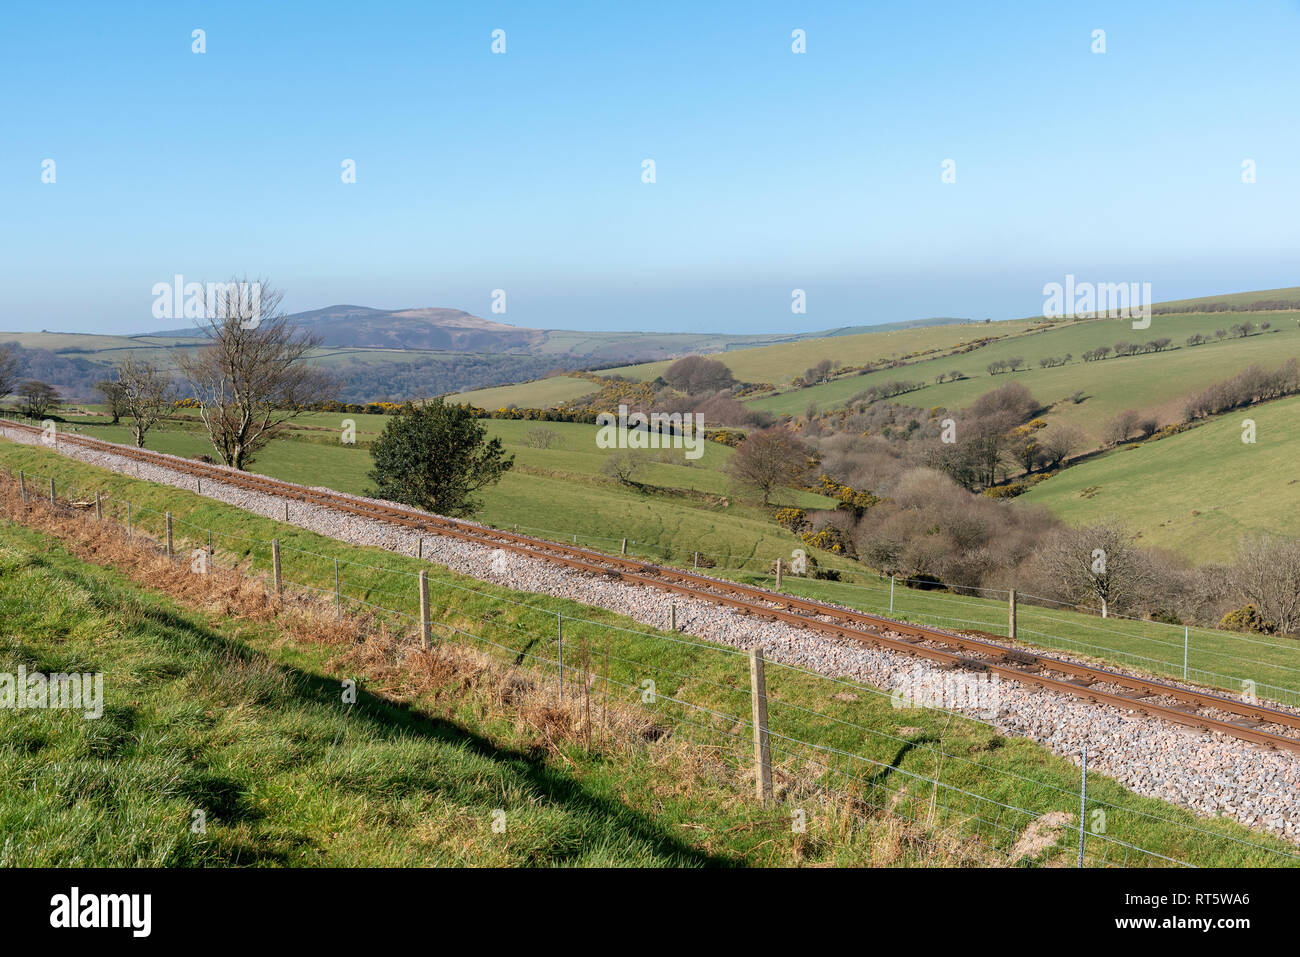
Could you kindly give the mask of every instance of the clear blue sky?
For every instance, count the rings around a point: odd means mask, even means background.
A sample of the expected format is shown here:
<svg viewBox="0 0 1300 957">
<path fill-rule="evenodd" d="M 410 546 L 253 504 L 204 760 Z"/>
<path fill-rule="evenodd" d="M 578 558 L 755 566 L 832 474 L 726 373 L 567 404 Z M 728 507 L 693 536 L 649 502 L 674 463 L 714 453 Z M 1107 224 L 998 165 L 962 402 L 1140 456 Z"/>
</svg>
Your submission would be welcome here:
<svg viewBox="0 0 1300 957">
<path fill-rule="evenodd" d="M 1001 318 L 1039 312 L 1043 284 L 1071 274 L 1096 281 L 1150 281 L 1157 300 L 1300 283 L 1300 2 L 898 3 L 59 3 L 8 3 L 0 41 L 0 328 L 143 333 L 159 326 L 150 314 L 152 284 L 174 276 L 214 280 L 238 273 L 270 275 L 294 311 L 345 302 L 384 307 L 451 306 L 488 316 L 491 290 L 507 290 L 509 323 L 539 327 L 753 331 L 802 330 L 939 315 Z M 791 315 L 790 291 L 807 290 L 808 314 Z M 792 29 L 806 30 L 807 54 L 790 52 Z M 642 159 L 656 160 L 657 183 L 641 183 Z M 206 54 L 191 53 L 192 29 L 206 30 Z M 1257 183 L 1240 182 L 1244 158 L 1257 162 Z M 506 55 L 489 50 L 495 28 L 506 30 Z M 56 184 L 41 183 L 41 162 L 56 160 Z M 1106 54 L 1091 53 L 1093 29 L 1106 30 Z M 343 160 L 356 160 L 357 183 L 341 183 Z M 956 161 L 956 183 L 940 182 L 944 159 Z"/>
</svg>

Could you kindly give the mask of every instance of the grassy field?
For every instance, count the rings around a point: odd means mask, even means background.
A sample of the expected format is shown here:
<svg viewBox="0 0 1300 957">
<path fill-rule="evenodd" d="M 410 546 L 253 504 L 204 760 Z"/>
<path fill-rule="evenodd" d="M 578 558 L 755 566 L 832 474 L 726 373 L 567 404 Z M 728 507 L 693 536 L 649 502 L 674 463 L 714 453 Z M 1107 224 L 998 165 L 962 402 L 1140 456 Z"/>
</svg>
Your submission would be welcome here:
<svg viewBox="0 0 1300 957">
<path fill-rule="evenodd" d="M 925 408 L 939 405 L 952 410 L 968 405 L 982 393 L 1010 382 L 1023 383 L 1040 402 L 1057 404 L 1045 418 L 1077 427 L 1094 443 L 1100 443 L 1106 422 L 1123 409 L 1134 408 L 1155 413 L 1164 423 L 1181 418 L 1181 399 L 1254 363 L 1274 365 L 1300 353 L 1300 328 L 1296 313 L 1251 314 L 1251 321 L 1272 321 L 1275 332 L 1187 348 L 1185 338 L 1195 333 L 1209 334 L 1243 320 L 1239 314 L 1154 316 L 1150 330 L 1134 331 L 1122 320 L 1098 320 L 1071 324 L 996 343 L 959 357 L 928 360 L 900 368 L 835 380 L 826 384 L 749 401 L 751 407 L 779 414 L 802 415 L 811 402 L 821 412 L 844 405 L 856 394 L 883 382 L 901 380 L 928 383 L 925 388 L 899 396 L 893 401 Z M 1178 349 L 1086 363 L 1079 358 L 1084 351 L 1121 341 L 1144 341 L 1164 336 L 1171 337 Z M 1025 358 L 1026 371 L 993 376 L 985 370 L 991 362 L 1015 356 Z M 1074 355 L 1069 365 L 1046 369 L 1037 367 L 1040 357 Z M 957 369 L 967 378 L 935 385 L 936 375 Z M 1080 390 L 1088 397 L 1078 406 L 1067 398 Z"/>
<path fill-rule="evenodd" d="M 1222 416 L 1174 436 L 1113 451 L 1065 470 L 1018 497 L 1016 503 L 1045 506 L 1071 525 L 1088 525 L 1113 517 L 1139 533 L 1142 544 L 1171 549 L 1200 561 L 1220 560 L 1233 554 L 1241 536 L 1264 532 L 1300 536 L 1300 432 L 1295 425 L 1300 409 L 1300 397 L 1291 397 Z M 1256 443 L 1242 443 L 1243 419 L 1256 422 Z"/>
<path fill-rule="evenodd" d="M 813 339 L 714 354 L 709 357 L 724 361 L 740 381 L 786 384 L 823 359 L 831 359 L 846 365 L 859 365 L 869 362 L 901 357 L 931 349 L 948 349 L 989 336 L 1017 336 L 1034 327 L 1035 323 L 1023 319 L 989 323 L 969 323 L 901 329 Z M 621 375 L 641 381 L 659 376 L 670 363 L 665 361 L 604 370 L 602 374 Z"/>
<path fill-rule="evenodd" d="M 622 485 L 601 473 L 602 466 L 616 451 L 597 448 L 595 425 L 487 420 L 488 435 L 499 438 L 515 457 L 516 467 L 483 495 L 484 506 L 476 519 L 502 528 L 518 525 L 522 531 L 609 549 L 628 537 L 630 554 L 693 564 L 696 550 L 706 562 L 725 567 L 760 569 L 804 546 L 799 539 L 771 521 L 768 511 L 733 496 L 722 468 L 734 450 L 718 443 L 704 442 L 702 458 L 688 461 L 681 450 L 648 450 L 645 469 L 633 477 L 644 490 Z M 361 495 L 372 485 L 366 474 L 373 465 L 366 444 L 382 431 L 386 416 L 312 413 L 296 418 L 292 435 L 275 440 L 257 459 L 252 470 L 277 478 Z M 149 449 L 190 457 L 213 452 L 198 422 L 168 422 L 149 434 Z M 126 444 L 132 441 L 127 427 L 106 425 L 104 417 L 70 415 L 66 426 L 86 435 Z M 774 495 L 774 504 L 813 508 L 833 507 L 833 501 L 815 493 L 787 490 Z M 356 421 L 358 445 L 348 447 L 338 442 L 343 419 Z M 526 442 L 529 432 L 545 427 L 553 435 L 550 448 L 533 448 Z M 830 563 L 848 567 L 850 562 L 832 559 Z"/>
<path fill-rule="evenodd" d="M 673 490 L 640 494 L 600 475 L 606 452 L 595 447 L 591 425 L 548 423 L 555 436 L 551 449 L 533 449 L 522 441 L 534 422 L 490 421 L 488 427 L 517 457 L 517 467 L 489 492 L 479 520 L 543 537 L 616 553 L 626 534 L 629 554 L 685 565 L 693 565 L 696 550 L 721 574 L 769 586 L 773 560 L 803 548 L 824 565 L 841 571 L 843 582 L 801 580 L 786 574 L 787 590 L 878 613 L 890 614 L 890 584 L 859 564 L 810 548 L 771 521 L 763 510 L 730 497 L 721 466 L 732 450 L 707 442 L 703 458 L 689 467 L 679 458 L 652 464 L 643 480 Z M 1235 517 L 1241 529 L 1292 528 L 1295 521 L 1294 435 L 1282 431 L 1298 397 L 1260 408 L 1258 445 L 1241 446 L 1235 417 L 1133 449 L 1114 452 L 1058 474 L 1016 500 L 1056 507 L 1067 521 L 1087 523 L 1113 514 L 1144 530 L 1144 544 L 1219 549 L 1196 522 L 1221 522 L 1220 513 Z M 1182 675 L 1183 629 L 1155 622 L 1103 621 L 1095 615 L 1025 606 L 1020 615 L 1021 640 L 1163 674 Z M 1246 679 L 1283 702 L 1300 704 L 1300 667 L 1289 644 L 1226 632 L 1192 629 L 1189 644 L 1190 677 L 1237 694 Z M 316 441 L 277 439 L 254 467 L 264 475 L 358 493 L 367 489 L 368 451 L 336 445 L 333 430 L 303 433 Z M 892 615 L 932 625 L 1005 634 L 1005 599 L 934 594 L 898 586 Z M 1226 489 L 1202 463 L 1232 456 L 1253 455 L 1252 476 Z M 149 447 L 186 456 L 207 451 L 197 432 L 161 432 Z M 1134 482 L 1130 464 L 1151 455 L 1162 456 L 1187 447 L 1177 462 L 1140 470 Z M 810 493 L 788 493 L 788 503 L 810 508 L 827 507 L 830 501 Z M 115 441 L 127 441 L 124 429 L 81 426 L 82 432 Z M 384 422 L 385 416 L 357 417 L 361 442 Z M 1219 503 L 1194 517 L 1197 504 L 1175 505 L 1184 494 Z M 302 424 L 322 430 L 339 418 L 317 413 Z M 1200 493 L 1182 492 L 1191 473 L 1200 477 Z M 1181 509 L 1190 529 L 1161 517 Z M 1111 470 L 1114 480 L 1096 479 L 1096 470 Z M 1079 492 L 1102 497 L 1099 507 Z M 9 456 L 29 454 L 16 447 Z"/>
<path fill-rule="evenodd" d="M 463 392 L 453 397 L 453 401 L 468 403 L 479 408 L 492 410 L 508 407 L 512 404 L 525 408 L 553 408 L 565 402 L 572 401 L 595 392 L 598 387 L 592 380 L 559 375 L 540 380 L 501 387 Z"/>
<path fill-rule="evenodd" d="M 7 769 L 0 796 L 6 863 L 89 864 L 635 863 L 640 864 L 945 863 L 968 858 L 969 850 L 898 838 L 898 811 L 978 839 L 981 860 L 1040 862 L 1068 860 L 1078 835 L 1062 823 L 1037 852 L 1024 850 L 1025 828 L 1048 813 L 1077 814 L 1077 767 L 1027 740 L 1003 738 L 986 725 L 923 709 L 898 710 L 871 688 L 769 664 L 769 698 L 778 772 L 778 806 L 757 812 L 744 800 L 748 664 L 744 656 L 656 631 L 603 610 L 490 585 L 433 568 L 430 592 L 437 634 L 509 662 L 535 662 L 537 682 L 554 666 L 554 616 L 563 615 L 569 675 L 581 660 L 601 675 L 615 712 L 636 711 L 646 677 L 659 683 L 650 713 L 659 732 L 613 752 L 529 727 L 477 697 L 422 677 L 418 659 L 397 660 L 381 643 L 368 654 L 338 655 L 356 643 L 284 632 L 289 617 L 251 614 L 228 594 L 216 601 L 181 564 L 164 573 L 104 544 L 99 526 L 79 517 L 49 518 L 42 505 L 21 513 L 59 535 L 62 545 L 6 522 L 0 525 L 0 609 L 14 636 L 0 646 L 8 667 L 105 672 L 107 709 L 100 725 L 63 712 L 0 714 L 0 744 Z M 155 516 L 165 509 L 177 516 L 182 553 L 213 527 L 218 564 L 265 574 L 267 539 L 281 540 L 290 582 L 328 588 L 330 561 L 341 560 L 343 610 L 375 613 L 361 601 L 409 610 L 417 560 L 379 550 L 352 547 L 199 497 L 67 460 L 48 450 L 0 443 L 2 460 L 59 471 L 61 485 L 108 494 L 110 522 L 132 501 L 137 543 L 160 531 Z M 1098 773 L 1089 779 L 1090 800 L 1107 811 L 1107 835 L 1088 835 L 1089 860 L 1135 864 L 1155 862 L 1118 842 L 1203 865 L 1292 863 L 1295 851 L 1223 819 L 1205 819 L 1130 792 Z M 339 678 L 357 676 L 363 698 L 351 714 L 339 704 Z M 824 751 L 815 772 L 800 741 L 862 757 L 844 764 Z M 141 592 L 138 580 L 190 594 L 184 602 Z M 195 808 L 210 811 L 206 836 L 188 831 Z M 794 807 L 808 808 L 806 834 L 789 827 Z M 511 822 L 502 840 L 490 831 L 495 808 Z M 115 569 L 86 566 L 88 554 Z M 10 484 L 4 507 L 19 508 Z"/>
</svg>

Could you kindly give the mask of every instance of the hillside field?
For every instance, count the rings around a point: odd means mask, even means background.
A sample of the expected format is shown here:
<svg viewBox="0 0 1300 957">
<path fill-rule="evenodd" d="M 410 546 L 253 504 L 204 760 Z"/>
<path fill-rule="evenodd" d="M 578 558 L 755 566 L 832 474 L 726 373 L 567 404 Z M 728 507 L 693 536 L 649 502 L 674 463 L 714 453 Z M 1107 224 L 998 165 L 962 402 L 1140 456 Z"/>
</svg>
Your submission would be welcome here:
<svg viewBox="0 0 1300 957">
<path fill-rule="evenodd" d="M 1290 397 L 1221 416 L 1180 434 L 1115 450 L 1063 471 L 1015 499 L 1016 503 L 1045 506 L 1069 524 L 1086 525 L 1115 518 L 1137 533 L 1142 544 L 1171 549 L 1201 562 L 1230 558 L 1242 536 L 1266 532 L 1300 537 L 1300 430 L 1295 426 L 1300 412 L 1300 397 Z M 1256 443 L 1242 443 L 1244 419 L 1256 422 Z"/>
<path fill-rule="evenodd" d="M 460 682 L 456 692 L 436 676 L 413 683 L 386 662 L 383 643 L 361 654 L 351 639 L 290 629 L 291 616 L 255 615 L 252 597 L 237 599 L 248 613 L 231 617 L 185 569 L 139 558 L 102 526 L 73 517 L 50 521 L 41 505 L 22 512 L 62 540 L 0 520 L 0 608 L 24 637 L 0 648 L 10 665 L 105 672 L 105 724 L 66 714 L 0 715 L 0 744 L 9 772 L 0 784 L 0 821 L 39 817 L 49 824 L 4 849 L 18 863 L 178 864 L 545 863 L 904 863 L 918 859 L 889 840 L 890 818 L 871 811 L 855 826 L 809 802 L 809 841 L 792 836 L 787 813 L 757 813 L 743 799 L 745 778 L 727 763 L 728 746 L 694 754 L 695 734 L 671 704 L 654 708 L 655 721 L 679 732 L 625 749 L 591 749 L 579 738 L 546 739 Z M 958 835 L 974 831 L 1003 857 L 1032 819 L 1077 807 L 1077 767 L 1026 739 L 997 736 L 987 726 L 923 708 L 899 713 L 886 695 L 773 664 L 768 677 L 773 726 L 790 748 L 805 740 L 869 759 L 898 775 L 865 784 L 935 811 L 934 775 L 942 778 L 938 821 Z M 698 743 L 725 742 L 732 719 L 748 703 L 744 660 L 595 608 L 470 580 L 434 566 L 429 579 L 436 627 L 455 626 L 466 649 L 500 647 L 502 663 L 539 657 L 533 680 L 544 680 L 555 613 L 564 615 L 570 648 L 605 649 L 614 707 L 636 709 L 641 677 L 654 674 L 674 699 L 695 702 L 714 713 Z M 0 443 L 3 461 L 58 472 L 63 488 L 97 489 L 109 496 L 112 521 L 129 499 L 135 506 L 137 543 L 160 531 L 150 517 L 166 509 L 178 518 L 181 539 L 215 527 L 217 563 L 265 574 L 265 543 L 274 536 L 290 551 L 290 580 L 311 587 L 324 579 L 332 556 L 343 565 L 343 596 L 350 613 L 359 600 L 391 605 L 395 578 L 426 566 L 409 556 L 350 546 L 195 495 L 74 462 L 48 450 Z M 1287 863 L 1267 850 L 1281 845 L 1224 819 L 1207 819 L 1130 792 L 1098 773 L 1089 779 L 1090 799 L 1108 806 L 1107 840 L 1089 836 L 1089 855 L 1112 863 L 1130 860 L 1127 844 L 1201 864 Z M 1002 809 L 997 826 L 981 825 L 949 801 L 972 793 Z M 352 713 L 338 705 L 338 679 L 356 674 L 363 698 Z M 187 830 L 194 807 L 210 811 L 208 834 L 198 838 Z M 491 838 L 492 808 L 507 809 L 509 840 Z M 60 792 L 21 786 L 54 772 L 64 776 Z M 797 753 L 779 760 L 792 783 L 801 772 Z M 176 593 L 180 600 L 143 591 L 139 579 Z M 69 549 L 85 549 L 112 569 L 89 564 Z M 19 508 L 10 484 L 5 507 Z"/>
</svg>

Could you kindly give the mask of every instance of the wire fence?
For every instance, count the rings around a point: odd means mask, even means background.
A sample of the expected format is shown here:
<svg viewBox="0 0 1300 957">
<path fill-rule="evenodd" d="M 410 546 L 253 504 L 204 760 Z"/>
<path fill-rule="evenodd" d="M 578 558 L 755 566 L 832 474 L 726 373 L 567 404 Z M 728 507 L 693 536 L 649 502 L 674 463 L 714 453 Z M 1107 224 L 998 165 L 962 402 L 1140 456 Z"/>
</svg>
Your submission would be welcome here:
<svg viewBox="0 0 1300 957">
<path fill-rule="evenodd" d="M 1104 866 L 1300 865 L 1300 851 L 1288 843 L 1216 820 L 1201 821 L 1166 804 L 1134 795 L 1107 779 L 1007 756 L 994 727 L 942 706 L 897 710 L 892 692 L 779 661 L 767 661 L 762 687 L 755 686 L 752 654 L 678 633 L 662 633 L 600 620 L 600 611 L 575 613 L 570 604 L 541 595 L 516 596 L 406 557 L 404 568 L 343 557 L 288 543 L 236 534 L 96 490 L 68 485 L 50 474 L 3 470 L 25 498 L 111 522 L 136 545 L 168 554 L 197 573 L 227 568 L 275 589 L 277 554 L 285 600 L 313 601 L 317 613 L 419 637 L 427 620 L 435 640 L 476 648 L 552 687 L 558 700 L 584 699 L 646 715 L 645 741 L 675 738 L 701 750 L 745 789 L 771 775 L 773 803 L 783 808 L 793 829 L 811 818 L 848 821 L 848 831 L 896 826 L 924 853 L 947 863 Z M 417 569 L 425 571 L 433 593 L 422 611 Z M 760 722 L 756 703 L 761 697 L 767 710 Z M 758 758 L 761 737 L 771 758 Z"/>
<path fill-rule="evenodd" d="M 1300 644 L 1254 635 L 1138 618 L 1111 612 L 1106 618 L 1077 603 L 1016 591 L 1018 642 L 1091 658 L 1216 689 L 1246 700 L 1262 699 L 1289 707 L 1300 707 Z M 781 581 L 781 590 L 905 621 L 940 628 L 981 631 L 1000 637 L 1011 637 L 1006 604 L 1012 591 L 923 579 L 876 575 L 876 581 L 844 581 L 792 573 L 787 561 Z M 746 583 L 776 586 L 775 559 L 724 557 L 719 565 L 705 551 L 678 553 L 639 542 L 581 533 L 517 525 L 513 528 L 596 550 L 638 557 L 719 577 L 739 578 Z"/>
<path fill-rule="evenodd" d="M 1093 609 L 1046 596 L 1017 592 L 1017 640 L 1027 645 L 1098 660 L 1142 672 L 1181 680 L 1252 701 L 1261 700 L 1300 709 L 1300 644 L 1254 635 L 1136 618 L 1112 613 L 1104 619 Z M 780 584 L 783 591 L 921 625 L 1009 637 L 1008 591 L 933 580 L 883 576 L 810 567 L 802 574 L 792 574 L 787 564 Z M 568 530 L 520 525 L 513 525 L 513 530 L 612 554 L 618 554 L 757 585 L 775 586 L 775 558 L 712 556 L 705 550 L 680 551 L 647 542 Z M 866 580 L 840 581 L 814 576 L 829 573 L 866 575 Z"/>
</svg>

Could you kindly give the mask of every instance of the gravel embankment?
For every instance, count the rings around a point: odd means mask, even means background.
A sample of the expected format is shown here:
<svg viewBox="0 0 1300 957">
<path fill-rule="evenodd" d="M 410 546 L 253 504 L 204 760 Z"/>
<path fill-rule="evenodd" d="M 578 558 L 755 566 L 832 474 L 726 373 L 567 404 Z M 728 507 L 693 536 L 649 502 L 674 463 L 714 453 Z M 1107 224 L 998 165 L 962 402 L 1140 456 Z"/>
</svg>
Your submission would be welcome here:
<svg viewBox="0 0 1300 957">
<path fill-rule="evenodd" d="M 1168 801 L 1207 815 L 1224 815 L 1300 843 L 1300 755 L 1257 747 L 1231 737 L 1192 730 L 1139 714 L 1002 681 L 998 686 L 995 713 L 961 709 L 1007 734 L 1028 737 L 1077 762 L 1086 745 L 1090 770 L 1110 776 L 1137 793 Z M 914 657 L 814 633 L 780 622 L 764 621 L 700 600 L 666 595 L 658 590 L 580 573 L 542 561 L 456 539 L 424 536 L 424 555 L 428 561 L 479 579 L 609 609 L 655 627 L 668 628 L 669 601 L 677 605 L 677 625 L 681 632 L 744 649 L 759 645 L 769 659 L 837 677 L 847 677 L 880 688 L 893 688 L 908 680 L 932 685 L 953 675 Z M 408 530 L 325 508 L 290 502 L 291 523 L 339 540 L 414 555 L 417 536 Z M 194 491 L 194 476 L 65 443 L 57 450 L 80 461 Z M 284 499 L 204 479 L 202 494 L 270 518 L 284 520 Z M 0 427 L 0 433 L 13 440 L 35 445 L 40 438 Z"/>
</svg>

